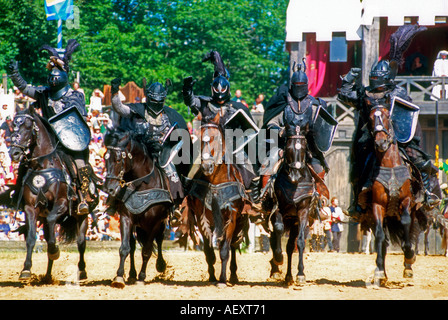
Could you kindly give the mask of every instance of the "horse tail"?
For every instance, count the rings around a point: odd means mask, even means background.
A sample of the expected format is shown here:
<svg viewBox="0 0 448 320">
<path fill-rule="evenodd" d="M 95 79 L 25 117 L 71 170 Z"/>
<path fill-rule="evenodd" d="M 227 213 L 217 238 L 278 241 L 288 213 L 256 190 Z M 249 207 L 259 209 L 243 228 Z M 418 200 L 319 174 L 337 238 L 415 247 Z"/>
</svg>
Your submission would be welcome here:
<svg viewBox="0 0 448 320">
<path fill-rule="evenodd" d="M 63 217 L 59 224 L 61 228 L 60 227 L 60 231 L 61 239 L 62 237 L 64 243 L 71 243 L 77 239 L 78 230 L 77 223 L 77 219 L 71 216 L 68 215 Z"/>
<path fill-rule="evenodd" d="M 217 238 L 220 239 L 223 235 L 224 227 L 223 218 L 221 213 L 221 209 L 217 200 L 216 197 L 212 197 L 211 207 L 215 228 Z"/>
</svg>

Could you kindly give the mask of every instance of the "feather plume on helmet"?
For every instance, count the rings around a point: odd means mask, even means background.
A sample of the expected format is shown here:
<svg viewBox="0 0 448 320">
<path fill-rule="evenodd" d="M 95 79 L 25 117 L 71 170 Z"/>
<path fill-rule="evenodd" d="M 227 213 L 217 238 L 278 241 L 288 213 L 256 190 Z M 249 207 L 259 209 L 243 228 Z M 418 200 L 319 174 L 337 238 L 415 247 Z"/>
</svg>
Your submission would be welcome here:
<svg viewBox="0 0 448 320">
<path fill-rule="evenodd" d="M 47 51 L 50 55 L 50 61 L 47 63 L 46 68 L 51 71 L 53 68 L 57 68 L 68 73 L 70 69 L 69 67 L 69 63 L 71 59 L 73 52 L 78 48 L 80 44 L 74 39 L 70 39 L 67 44 L 63 57 L 61 57 L 57 50 L 49 45 L 45 44 L 39 49 L 40 52 Z"/>
<path fill-rule="evenodd" d="M 230 76 L 230 75 L 222 60 L 222 59 L 218 51 L 212 50 L 210 52 L 206 54 L 204 58 L 203 57 L 202 62 L 211 61 L 211 62 L 214 66 L 214 71 L 213 78 L 215 78 L 219 76 L 222 76 L 229 80 Z"/>
<path fill-rule="evenodd" d="M 390 44 L 390 49 L 389 56 L 391 72 L 391 77 L 393 80 L 398 72 L 399 67 L 403 65 L 404 61 L 403 55 L 405 51 L 409 48 L 410 44 L 417 34 L 423 31 L 427 30 L 427 28 L 422 26 L 409 24 L 406 24 L 399 27 L 391 36 L 389 40 Z"/>
</svg>

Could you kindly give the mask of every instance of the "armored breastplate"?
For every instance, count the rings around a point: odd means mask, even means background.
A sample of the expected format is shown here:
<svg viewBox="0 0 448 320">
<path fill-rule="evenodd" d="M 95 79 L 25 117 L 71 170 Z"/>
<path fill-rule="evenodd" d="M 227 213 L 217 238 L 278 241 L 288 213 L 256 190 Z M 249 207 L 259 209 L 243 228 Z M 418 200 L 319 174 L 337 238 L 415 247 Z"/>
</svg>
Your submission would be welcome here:
<svg viewBox="0 0 448 320">
<path fill-rule="evenodd" d="M 82 116 L 86 116 L 86 110 L 83 95 L 77 93 L 70 88 L 67 93 L 59 99 L 57 100 L 48 99 L 48 105 L 50 109 L 50 112 L 49 116 L 55 115 L 60 113 L 65 110 L 71 107 L 76 106 Z"/>
<path fill-rule="evenodd" d="M 154 118 L 147 113 L 145 113 L 145 119 L 138 118 L 135 122 L 135 133 L 144 143 L 157 142 L 161 142 L 171 126 L 168 116 L 163 112 Z"/>
<path fill-rule="evenodd" d="M 297 102 L 292 99 L 288 99 L 290 103 L 285 107 L 284 112 L 284 123 L 289 125 L 290 127 L 294 128 L 298 127 L 302 128 L 301 132 L 307 128 L 307 124 L 311 124 L 313 114 L 313 110 L 311 106 L 311 100 L 306 98 L 300 101 L 300 107 Z"/>
</svg>

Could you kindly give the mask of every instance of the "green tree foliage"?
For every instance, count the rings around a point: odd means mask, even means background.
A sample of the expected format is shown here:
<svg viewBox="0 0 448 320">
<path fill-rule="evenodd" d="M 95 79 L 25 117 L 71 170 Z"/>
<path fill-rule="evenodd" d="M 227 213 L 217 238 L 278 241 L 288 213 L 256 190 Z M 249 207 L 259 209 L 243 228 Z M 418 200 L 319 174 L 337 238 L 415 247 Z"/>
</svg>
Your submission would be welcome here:
<svg viewBox="0 0 448 320">
<path fill-rule="evenodd" d="M 191 117 L 182 99 L 181 91 L 183 78 L 192 75 L 196 80 L 195 94 L 209 95 L 213 67 L 210 62 L 201 63 L 203 56 L 212 49 L 220 52 L 229 71 L 232 91 L 240 88 L 250 106 L 258 94 L 262 93 L 269 97 L 284 80 L 288 63 L 288 56 L 284 49 L 285 23 L 287 0 L 272 1 L 268 0 L 181 0 L 177 1 L 159 0 L 74 0 L 74 4 L 79 10 L 79 20 L 75 28 L 68 28 L 63 24 L 64 45 L 69 38 L 76 38 L 82 46 L 74 55 L 71 68 L 81 73 L 81 84 L 88 97 L 93 89 L 101 87 L 117 77 L 122 77 L 123 83 L 134 81 L 141 86 L 143 80 L 164 82 L 168 78 L 174 82 L 173 92 L 168 96 L 168 103 L 187 117 Z M 30 82 L 43 85 L 46 76 L 45 67 L 47 56 L 37 51 L 44 42 L 56 46 L 57 21 L 46 21 L 43 1 L 0 0 L 3 9 L 0 15 L 0 69 L 5 71 L 7 62 L 11 57 L 19 60 L 21 73 Z"/>
</svg>

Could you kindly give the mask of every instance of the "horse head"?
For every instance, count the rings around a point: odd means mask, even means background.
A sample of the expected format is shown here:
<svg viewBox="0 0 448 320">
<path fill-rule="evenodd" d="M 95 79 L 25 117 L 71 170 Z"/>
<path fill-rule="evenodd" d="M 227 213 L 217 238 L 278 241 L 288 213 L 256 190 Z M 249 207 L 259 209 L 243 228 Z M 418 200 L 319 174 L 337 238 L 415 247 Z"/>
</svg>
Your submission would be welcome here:
<svg viewBox="0 0 448 320">
<path fill-rule="evenodd" d="M 30 108 L 22 111 L 17 112 L 14 118 L 13 123 L 13 128 L 14 132 L 11 136 L 11 146 L 9 152 L 12 162 L 19 162 L 23 159 L 26 158 L 27 154 L 31 152 L 31 148 L 35 145 L 38 137 L 39 128 L 36 122 L 37 116 L 34 111 L 34 108 L 31 106 Z"/>
<path fill-rule="evenodd" d="M 200 166 L 202 173 L 206 176 L 211 176 L 215 170 L 217 166 L 223 163 L 224 152 L 225 148 L 222 130 L 219 121 L 220 118 L 219 113 L 213 118 L 204 122 L 204 118 L 201 116 L 197 118 L 203 122 L 200 129 L 201 166 Z"/>
<path fill-rule="evenodd" d="M 104 189 L 110 196 L 116 196 L 118 193 L 125 185 L 124 175 L 129 172 L 130 172 L 133 166 L 133 145 L 130 132 L 117 129 L 113 129 L 112 131 L 108 131 L 105 137 L 105 143 L 107 151 L 104 155 L 106 170 L 106 176 L 104 185 Z"/>
<path fill-rule="evenodd" d="M 369 116 L 370 126 L 371 133 L 374 139 L 374 144 L 375 150 L 381 153 L 385 152 L 389 149 L 390 145 L 394 143 L 394 134 L 392 125 L 390 119 L 390 114 L 389 109 L 385 107 L 380 105 L 371 109 Z"/>
<path fill-rule="evenodd" d="M 306 176 L 307 165 L 306 164 L 307 142 L 303 129 L 299 127 L 292 127 L 287 124 L 285 128 L 286 139 L 285 152 L 284 151 L 285 168 L 288 175 L 289 179 L 293 184 L 297 184 L 301 179 Z"/>
</svg>

